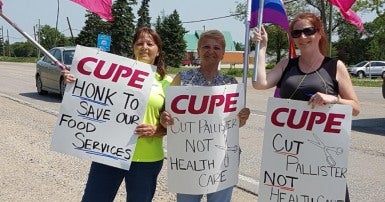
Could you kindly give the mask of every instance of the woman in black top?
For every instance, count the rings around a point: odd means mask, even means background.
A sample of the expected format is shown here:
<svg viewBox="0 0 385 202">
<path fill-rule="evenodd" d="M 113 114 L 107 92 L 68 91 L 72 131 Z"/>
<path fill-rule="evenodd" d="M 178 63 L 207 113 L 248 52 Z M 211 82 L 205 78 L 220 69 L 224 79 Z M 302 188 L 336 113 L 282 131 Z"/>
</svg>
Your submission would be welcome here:
<svg viewBox="0 0 385 202">
<path fill-rule="evenodd" d="M 258 55 L 259 60 L 256 81 L 253 81 L 253 87 L 259 90 L 268 89 L 277 86 L 280 90 L 280 97 L 290 99 L 308 101 L 312 107 L 320 106 L 328 104 L 344 104 L 352 106 L 352 112 L 353 116 L 359 115 L 360 109 L 358 99 L 352 85 L 350 77 L 345 65 L 342 61 L 333 59 L 326 57 L 327 53 L 327 38 L 321 21 L 317 16 L 312 13 L 305 12 L 297 15 L 291 23 L 289 28 L 290 36 L 301 53 L 300 56 L 294 59 L 284 59 L 277 64 L 272 70 L 266 73 L 265 66 L 266 52 L 268 37 L 264 28 L 262 27 L 261 32 L 255 31 L 253 39 L 260 42 L 260 47 Z M 346 197 L 345 201 L 349 201 L 349 195 L 347 191 Z"/>
<path fill-rule="evenodd" d="M 280 89 L 281 97 L 299 100 L 308 100 L 313 107 L 331 103 L 335 103 L 351 105 L 353 109 L 352 114 L 355 116 L 359 114 L 360 110 L 358 99 L 352 85 L 350 77 L 343 62 L 339 60 L 332 60 L 326 57 L 327 49 L 327 38 L 321 21 L 317 16 L 312 13 L 301 13 L 294 18 L 290 25 L 290 37 L 294 40 L 296 47 L 300 50 L 301 55 L 289 63 L 289 59 L 284 59 L 277 64 L 269 73 L 266 73 L 265 66 L 266 52 L 268 37 L 264 27 L 260 32 L 254 31 L 254 40 L 260 42 L 260 49 L 258 55 L 259 61 L 256 81 L 253 81 L 253 87 L 259 90 L 268 89 L 282 84 L 283 88 Z"/>
</svg>

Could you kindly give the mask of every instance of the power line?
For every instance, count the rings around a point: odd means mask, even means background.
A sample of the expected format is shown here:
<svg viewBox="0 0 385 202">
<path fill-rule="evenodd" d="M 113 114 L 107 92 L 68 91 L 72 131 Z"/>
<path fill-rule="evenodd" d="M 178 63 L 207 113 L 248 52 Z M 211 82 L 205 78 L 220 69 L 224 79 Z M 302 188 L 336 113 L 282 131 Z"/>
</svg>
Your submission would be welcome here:
<svg viewBox="0 0 385 202">
<path fill-rule="evenodd" d="M 231 15 L 230 15 L 219 17 L 205 19 L 199 20 L 189 21 L 183 22 L 181 22 L 185 24 L 189 23 L 192 23 L 201 22 L 214 20 L 226 18 L 231 17 L 242 15 L 243 14 L 233 14 Z"/>
</svg>

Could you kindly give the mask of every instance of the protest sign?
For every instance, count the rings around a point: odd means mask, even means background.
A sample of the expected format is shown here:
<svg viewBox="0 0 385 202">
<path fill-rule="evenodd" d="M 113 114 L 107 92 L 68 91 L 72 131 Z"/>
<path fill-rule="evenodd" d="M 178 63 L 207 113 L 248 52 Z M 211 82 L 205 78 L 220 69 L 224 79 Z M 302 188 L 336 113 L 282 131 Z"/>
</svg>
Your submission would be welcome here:
<svg viewBox="0 0 385 202">
<path fill-rule="evenodd" d="M 351 133 L 352 108 L 348 105 L 332 105 L 318 106 L 312 109 L 308 102 L 274 98 L 269 98 L 266 116 L 262 156 L 258 201 L 288 202 L 293 201 L 344 201 L 345 197 L 349 144 L 349 140 Z"/>
<path fill-rule="evenodd" d="M 240 150 L 239 147 L 239 120 L 237 116 L 238 112 L 243 108 L 244 98 L 243 84 L 232 84 L 234 85 L 212 86 L 214 87 L 200 86 L 171 86 L 167 88 L 166 109 L 173 118 L 174 124 L 167 127 L 168 190 L 175 193 L 194 194 L 203 194 L 215 192 L 235 185 L 238 181 L 238 171 Z"/>
<path fill-rule="evenodd" d="M 76 81 L 67 85 L 54 131 L 51 145 L 51 149 L 60 152 L 72 155 L 81 158 L 128 170 L 130 166 L 137 138 L 134 132 L 137 125 L 141 124 L 150 92 L 154 76 L 155 67 L 141 62 L 104 52 L 97 49 L 77 46 L 74 57 L 71 72 L 75 76 Z"/>
</svg>

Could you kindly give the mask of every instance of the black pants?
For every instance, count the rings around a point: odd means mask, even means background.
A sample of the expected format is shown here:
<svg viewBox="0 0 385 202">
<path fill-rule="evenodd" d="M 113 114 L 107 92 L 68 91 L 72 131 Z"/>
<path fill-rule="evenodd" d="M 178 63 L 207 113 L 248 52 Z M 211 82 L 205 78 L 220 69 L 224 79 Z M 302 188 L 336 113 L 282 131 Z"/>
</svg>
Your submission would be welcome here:
<svg viewBox="0 0 385 202">
<path fill-rule="evenodd" d="M 348 188 L 346 185 L 346 191 L 345 202 L 350 202 L 349 191 L 348 193 Z"/>
</svg>

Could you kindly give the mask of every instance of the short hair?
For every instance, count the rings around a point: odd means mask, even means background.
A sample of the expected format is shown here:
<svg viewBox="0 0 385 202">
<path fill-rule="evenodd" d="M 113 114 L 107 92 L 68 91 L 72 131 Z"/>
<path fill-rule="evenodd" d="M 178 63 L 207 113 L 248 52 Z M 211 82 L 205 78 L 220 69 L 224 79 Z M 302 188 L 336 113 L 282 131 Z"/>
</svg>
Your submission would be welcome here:
<svg viewBox="0 0 385 202">
<path fill-rule="evenodd" d="M 295 16 L 295 17 L 291 22 L 289 29 L 290 33 L 292 31 L 295 23 L 300 20 L 307 20 L 315 27 L 317 31 L 321 36 L 321 38 L 319 42 L 319 49 L 322 54 L 326 56 L 328 51 L 328 39 L 324 29 L 324 26 L 320 18 L 313 13 L 309 12 L 302 12 Z"/>
<path fill-rule="evenodd" d="M 206 31 L 201 34 L 199 39 L 198 42 L 198 49 L 202 44 L 203 40 L 209 39 L 213 39 L 219 42 L 221 46 L 222 46 L 224 50 L 226 46 L 225 38 L 223 34 L 218 30 L 208 30 L 210 31 Z"/>
</svg>

